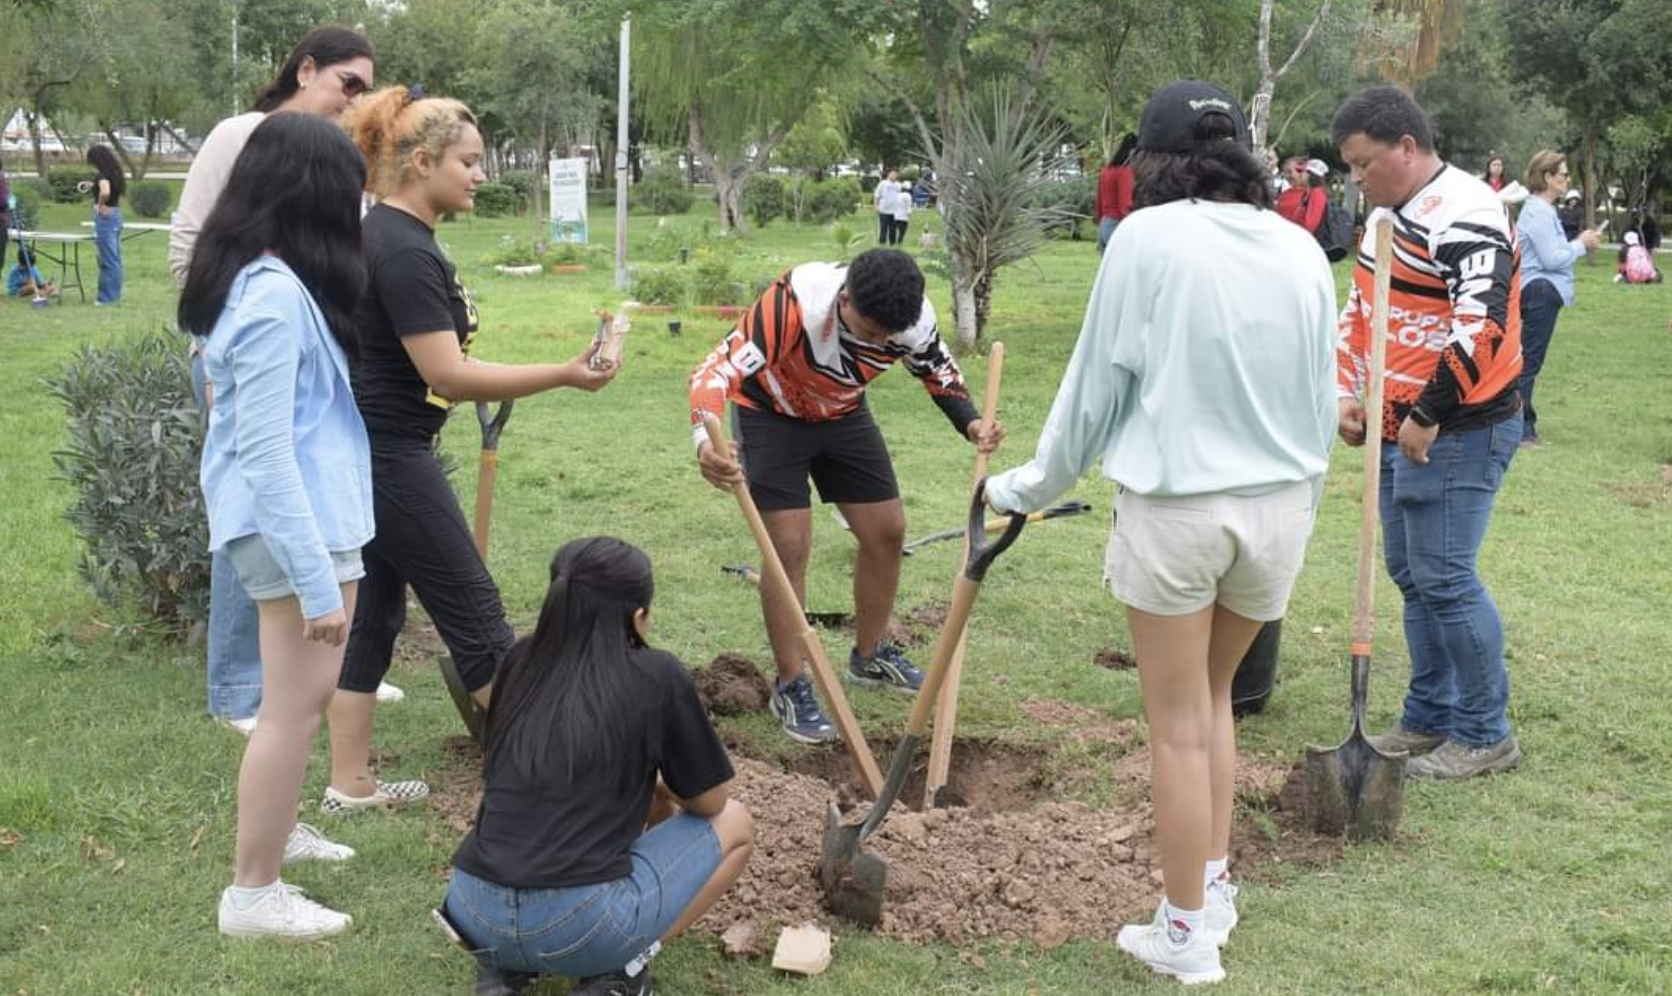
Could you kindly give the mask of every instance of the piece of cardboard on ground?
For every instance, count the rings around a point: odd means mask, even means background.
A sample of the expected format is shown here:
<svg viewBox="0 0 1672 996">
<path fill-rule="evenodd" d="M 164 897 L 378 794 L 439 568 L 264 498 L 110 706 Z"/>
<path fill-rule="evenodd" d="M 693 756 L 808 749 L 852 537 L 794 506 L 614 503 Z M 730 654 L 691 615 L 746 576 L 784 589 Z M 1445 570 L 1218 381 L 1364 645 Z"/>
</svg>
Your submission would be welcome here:
<svg viewBox="0 0 1672 996">
<path fill-rule="evenodd" d="M 830 934 L 815 923 L 808 923 L 798 927 L 786 928 L 779 937 L 772 963 L 775 969 L 806 976 L 818 975 L 828 969 L 832 959 L 831 949 L 832 941 Z"/>
</svg>

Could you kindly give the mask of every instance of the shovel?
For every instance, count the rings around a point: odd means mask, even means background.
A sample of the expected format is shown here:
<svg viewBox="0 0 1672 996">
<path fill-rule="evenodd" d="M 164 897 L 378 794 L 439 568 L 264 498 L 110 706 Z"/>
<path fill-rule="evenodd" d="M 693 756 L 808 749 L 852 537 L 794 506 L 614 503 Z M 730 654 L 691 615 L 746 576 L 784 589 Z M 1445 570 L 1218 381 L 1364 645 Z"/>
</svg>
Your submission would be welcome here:
<svg viewBox="0 0 1672 996">
<path fill-rule="evenodd" d="M 1073 501 L 1060 504 L 1029 514 L 1028 519 L 1031 524 L 1052 519 L 1079 515 L 1091 512 L 1091 505 L 1083 501 Z M 907 542 L 902 547 L 903 556 L 912 556 L 919 548 L 939 542 L 961 538 L 968 532 L 965 526 L 933 533 Z M 985 528 L 987 532 L 1000 531 L 1009 524 L 1000 518 L 986 521 Z"/>
<path fill-rule="evenodd" d="M 1383 754 L 1366 739 L 1363 730 L 1372 650 L 1374 578 L 1378 517 L 1383 376 L 1389 310 L 1388 301 L 1392 261 L 1392 224 L 1384 219 L 1377 224 L 1375 256 L 1375 298 L 1372 312 L 1368 396 L 1366 400 L 1365 463 L 1354 624 L 1351 648 L 1351 728 L 1347 739 L 1331 750 L 1309 745 L 1305 765 L 1307 822 L 1315 831 L 1359 840 L 1392 838 L 1401 815 L 1406 754 Z"/>
<path fill-rule="evenodd" d="M 875 798 L 882 788 L 881 772 L 817 635 L 805 621 L 805 612 L 799 602 L 746 482 L 733 484 L 731 489 L 761 552 L 764 580 L 800 611 L 804 619 L 799 636 L 802 648 L 819 691 L 833 714 L 843 742 L 860 773 L 868 793 Z M 710 414 L 704 421 L 709 440 L 718 453 L 729 453 L 730 449 L 719 420 Z"/>
<path fill-rule="evenodd" d="M 507 400 L 500 403 L 497 410 L 490 413 L 490 407 L 486 402 L 476 401 L 475 408 L 482 435 L 474 524 L 474 538 L 477 549 L 484 563 L 487 559 L 492 500 L 497 464 L 497 450 L 501 433 L 512 412 L 513 401 Z M 447 689 L 472 738 L 481 743 L 487 715 L 466 689 L 450 654 L 441 657 L 441 668 Z"/>
<path fill-rule="evenodd" d="M 851 614 L 839 612 L 823 612 L 808 610 L 805 615 L 809 623 L 822 628 L 839 629 L 851 626 L 854 620 Z M 757 588 L 762 584 L 762 578 L 759 572 L 752 567 L 745 565 L 727 565 L 720 568 L 722 573 L 736 577 Z"/>
<path fill-rule="evenodd" d="M 833 803 L 828 808 L 818 873 L 829 910 L 865 926 L 879 923 L 885 897 L 888 862 L 885 856 L 861 850 L 861 843 L 882 824 L 908 776 L 951 659 L 961 641 L 970 614 L 988 568 L 1015 540 L 1027 522 L 1025 515 L 1012 515 L 1008 529 L 989 546 L 983 526 L 985 480 L 975 488 L 970 515 L 970 545 L 963 573 L 957 578 L 950 609 L 923 683 L 918 692 L 903 736 L 895 750 L 884 786 L 860 824 L 842 825 L 840 812 Z"/>
</svg>

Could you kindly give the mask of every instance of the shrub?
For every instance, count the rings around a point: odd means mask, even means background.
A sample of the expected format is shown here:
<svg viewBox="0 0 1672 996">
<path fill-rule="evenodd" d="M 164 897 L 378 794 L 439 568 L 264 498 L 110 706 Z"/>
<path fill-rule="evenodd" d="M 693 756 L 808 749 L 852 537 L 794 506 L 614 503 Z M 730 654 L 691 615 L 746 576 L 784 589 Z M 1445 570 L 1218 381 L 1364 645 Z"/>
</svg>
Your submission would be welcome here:
<svg viewBox="0 0 1672 996">
<path fill-rule="evenodd" d="M 540 182 L 540 176 L 533 170 L 506 170 L 499 176 L 498 182 L 512 188 L 516 195 L 518 211 L 527 210 L 532 201 L 536 183 Z"/>
<path fill-rule="evenodd" d="M 901 182 L 915 184 L 921 176 L 921 169 L 917 166 L 907 166 L 899 169 L 898 174 L 898 178 Z"/>
<path fill-rule="evenodd" d="M 518 196 L 513 187 L 501 182 L 487 182 L 478 186 L 475 194 L 474 211 L 476 215 L 483 217 L 498 217 L 518 213 Z"/>
<path fill-rule="evenodd" d="M 786 213 L 787 201 L 784 182 L 777 176 L 756 173 L 746 182 L 742 194 L 742 208 L 752 223 L 759 227 L 764 227 L 772 221 Z"/>
<path fill-rule="evenodd" d="M 21 182 L 15 183 L 12 187 L 12 192 L 16 199 L 17 206 L 12 219 L 12 224 L 19 229 L 30 229 L 38 226 L 40 206 L 43 202 L 52 198 L 51 188 L 43 181 L 39 181 L 34 178 L 26 178 Z M 47 187 L 44 194 L 41 189 L 42 185 Z"/>
<path fill-rule="evenodd" d="M 508 235 L 502 237 L 498 246 L 482 258 L 482 264 L 489 266 L 521 266 L 538 264 L 542 262 L 541 248 L 524 240 L 518 240 Z"/>
<path fill-rule="evenodd" d="M 155 181 L 144 181 L 133 185 L 127 192 L 126 200 L 137 216 L 147 218 L 161 218 L 167 214 L 172 203 L 172 194 L 167 184 Z"/>
<path fill-rule="evenodd" d="M 206 618 L 209 584 L 208 525 L 198 477 L 204 424 L 191 390 L 189 362 L 182 338 L 172 331 L 160 330 L 98 348 L 84 345 L 47 388 L 67 409 L 68 444 L 52 455 L 59 472 L 74 488 L 77 496 L 65 515 L 85 545 L 79 571 L 107 604 L 133 604 L 180 633 Z"/>
<path fill-rule="evenodd" d="M 645 304 L 678 305 L 683 303 L 687 292 L 685 278 L 678 267 L 640 267 L 633 273 L 632 288 L 635 300 Z"/>
<path fill-rule="evenodd" d="M 99 176 L 93 167 L 84 165 L 51 166 L 47 171 L 46 180 L 51 185 L 54 201 L 58 203 L 77 203 L 89 200 L 90 195 L 78 188 L 79 184 L 92 182 Z"/>
<path fill-rule="evenodd" d="M 1044 183 L 1031 197 L 1028 204 L 1030 208 L 1043 211 L 1042 218 L 1048 237 L 1078 239 L 1080 235 L 1080 222 L 1091 217 L 1095 209 L 1097 178 L 1094 174 Z"/>
<path fill-rule="evenodd" d="M 850 176 L 812 183 L 807 193 L 803 210 L 803 219 L 818 224 L 827 224 L 847 216 L 856 210 L 862 198 L 858 183 Z"/>
<path fill-rule="evenodd" d="M 689 211 L 695 201 L 695 196 L 685 185 L 682 176 L 676 171 L 664 169 L 646 171 L 630 195 L 633 200 L 643 205 L 652 213 L 659 215 L 681 215 Z"/>
<path fill-rule="evenodd" d="M 831 240 L 839 258 L 845 261 L 849 260 L 864 249 L 867 239 L 865 235 L 855 233 L 844 224 L 836 223 L 830 229 Z"/>
<path fill-rule="evenodd" d="M 705 252 L 691 269 L 690 280 L 690 294 L 696 303 L 704 305 L 741 305 L 747 289 L 733 277 L 728 257 Z"/>
</svg>

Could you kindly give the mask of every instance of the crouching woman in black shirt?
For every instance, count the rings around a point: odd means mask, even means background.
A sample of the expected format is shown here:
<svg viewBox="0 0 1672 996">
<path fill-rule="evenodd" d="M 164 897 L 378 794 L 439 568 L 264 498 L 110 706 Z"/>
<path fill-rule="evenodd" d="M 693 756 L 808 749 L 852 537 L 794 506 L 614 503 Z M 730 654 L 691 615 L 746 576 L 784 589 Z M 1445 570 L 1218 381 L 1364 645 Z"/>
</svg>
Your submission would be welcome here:
<svg viewBox="0 0 1672 996">
<path fill-rule="evenodd" d="M 485 979 L 499 978 L 498 992 L 516 992 L 532 975 L 553 974 L 581 979 L 577 993 L 635 996 L 652 993 L 646 962 L 656 943 L 682 932 L 736 882 L 752 852 L 753 819 L 741 803 L 728 797 L 733 768 L 680 660 L 645 645 L 653 587 L 651 564 L 644 552 L 616 538 L 575 539 L 558 550 L 551 568 L 551 582 L 535 631 L 515 646 L 500 673 L 487 720 L 483 796 L 474 827 L 456 853 L 445 908 L 448 919 L 477 956 Z M 665 818 L 646 829 L 661 782 L 678 806 L 655 806 Z"/>
</svg>

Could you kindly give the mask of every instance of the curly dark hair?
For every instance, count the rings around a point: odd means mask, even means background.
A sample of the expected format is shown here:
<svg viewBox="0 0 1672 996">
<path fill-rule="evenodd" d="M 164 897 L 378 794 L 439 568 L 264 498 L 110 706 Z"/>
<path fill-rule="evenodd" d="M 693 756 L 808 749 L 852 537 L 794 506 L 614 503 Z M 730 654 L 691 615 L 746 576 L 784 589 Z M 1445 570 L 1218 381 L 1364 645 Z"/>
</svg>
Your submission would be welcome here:
<svg viewBox="0 0 1672 996">
<path fill-rule="evenodd" d="M 879 248 L 864 252 L 853 260 L 848 269 L 846 287 L 850 302 L 860 313 L 891 332 L 905 331 L 916 323 L 921 314 L 924 297 L 924 278 L 912 256 L 898 250 Z"/>
<path fill-rule="evenodd" d="M 1215 113 L 1204 115 L 1197 123 L 1193 136 L 1199 147 L 1188 154 L 1140 150 L 1132 158 L 1135 209 L 1155 206 L 1185 199 L 1249 204 L 1261 208 L 1272 207 L 1272 193 L 1266 168 L 1251 152 L 1236 141 L 1237 127 L 1229 116 Z"/>
</svg>

